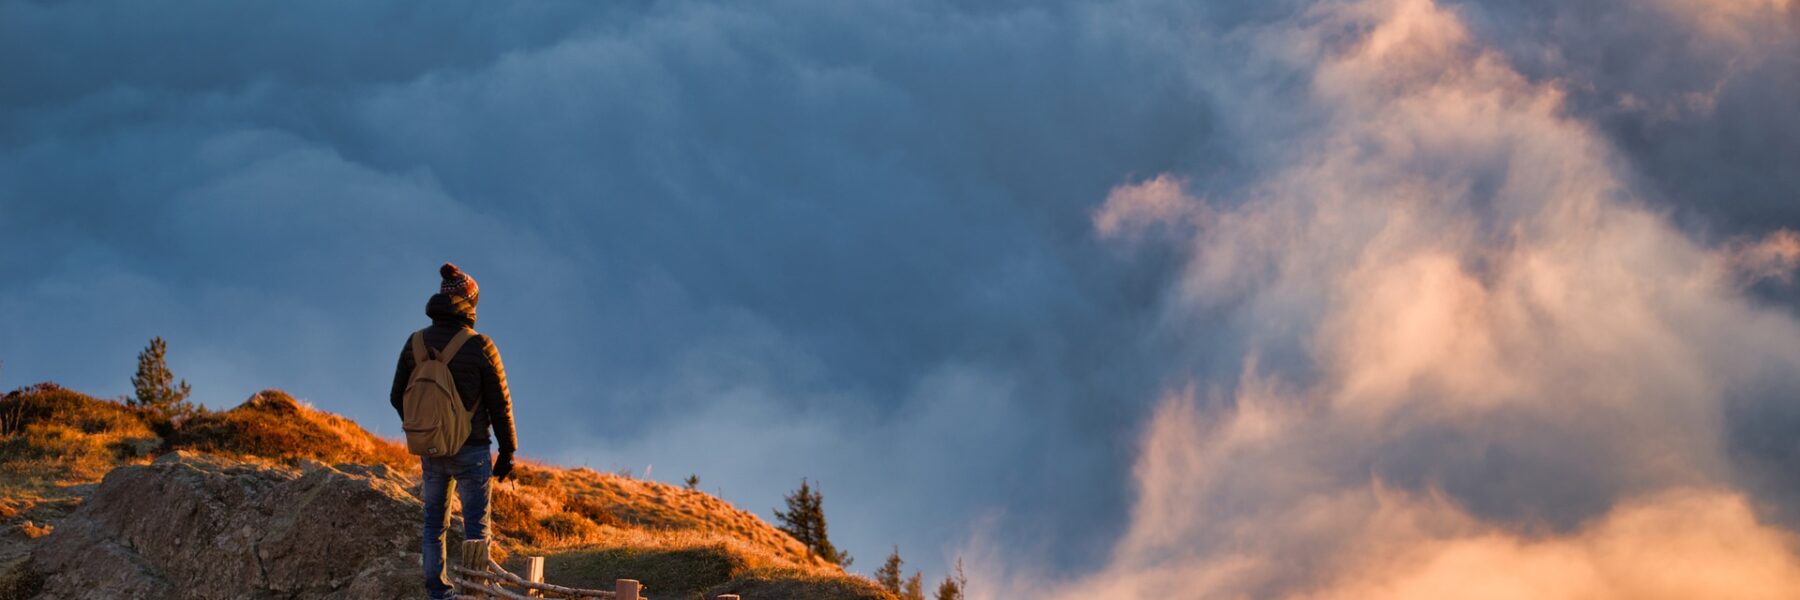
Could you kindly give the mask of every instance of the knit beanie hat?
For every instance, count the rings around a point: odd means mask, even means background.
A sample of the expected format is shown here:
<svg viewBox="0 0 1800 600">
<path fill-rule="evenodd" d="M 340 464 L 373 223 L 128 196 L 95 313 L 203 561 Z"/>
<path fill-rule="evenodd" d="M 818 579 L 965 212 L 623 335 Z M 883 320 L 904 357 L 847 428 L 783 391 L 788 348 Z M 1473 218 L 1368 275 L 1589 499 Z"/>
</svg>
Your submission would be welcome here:
<svg viewBox="0 0 1800 600">
<path fill-rule="evenodd" d="M 440 293 L 447 295 L 461 297 L 473 304 L 477 304 L 479 292 L 477 283 L 473 278 L 464 273 L 453 263 L 446 262 L 440 269 L 442 280 Z"/>
</svg>

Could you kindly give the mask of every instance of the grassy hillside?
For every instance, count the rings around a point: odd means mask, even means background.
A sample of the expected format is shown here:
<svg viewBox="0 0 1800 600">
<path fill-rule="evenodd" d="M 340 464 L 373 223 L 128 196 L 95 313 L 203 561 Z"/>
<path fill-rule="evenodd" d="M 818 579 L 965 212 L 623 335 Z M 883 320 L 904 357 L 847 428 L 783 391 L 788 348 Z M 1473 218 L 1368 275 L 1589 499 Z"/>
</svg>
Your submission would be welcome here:
<svg viewBox="0 0 1800 600">
<path fill-rule="evenodd" d="M 563 585 L 600 586 L 620 577 L 640 579 L 654 599 L 709 597 L 719 593 L 742 593 L 751 598 L 841 599 L 892 599 L 872 582 L 809 555 L 803 545 L 752 514 L 703 492 L 584 469 L 567 469 L 524 460 L 511 481 L 496 484 L 491 508 L 499 542 L 508 554 L 547 556 L 547 578 Z M 42 383 L 0 396 L 0 600 L 10 597 L 9 587 L 22 587 L 16 567 L 35 540 L 53 529 L 107 471 L 120 465 L 147 463 L 159 454 L 184 449 L 252 461 L 293 464 L 302 461 L 390 465 L 417 478 L 418 462 L 400 445 L 367 432 L 351 420 L 308 407 L 280 390 L 262 391 L 236 408 L 173 419 Z"/>
</svg>

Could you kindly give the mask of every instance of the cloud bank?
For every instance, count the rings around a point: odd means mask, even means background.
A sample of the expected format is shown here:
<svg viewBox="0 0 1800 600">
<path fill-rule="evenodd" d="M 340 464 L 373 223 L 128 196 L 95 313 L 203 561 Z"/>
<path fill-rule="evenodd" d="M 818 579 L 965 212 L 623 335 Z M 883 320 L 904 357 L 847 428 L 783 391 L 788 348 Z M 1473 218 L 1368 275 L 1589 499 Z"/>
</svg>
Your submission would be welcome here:
<svg viewBox="0 0 1800 600">
<path fill-rule="evenodd" d="M 1027 532 L 1058 524 L 1060 560 L 1079 564 L 1102 550 L 1123 517 L 1125 442 L 1156 388 L 1155 359 L 1138 340 L 1151 316 L 1156 266 L 1118 268 L 1087 235 L 1086 209 L 1123 173 L 1161 170 L 1212 152 L 1198 92 L 1178 85 L 1179 61 L 1078 5 L 967 10 L 944 4 L 885 3 L 854 9 L 802 2 L 755 7 L 705 3 L 553 3 L 489 10 L 478 4 L 397 3 L 245 8 L 224 3 L 155 11 L 129 5 L 0 4 L 0 69 L 10 76 L 0 95 L 0 272 L 9 283 L 0 292 L 0 382 L 10 386 L 51 379 L 102 395 L 125 392 L 133 355 L 152 334 L 171 340 L 171 365 L 209 406 L 224 407 L 273 385 L 390 434 L 397 432 L 383 397 L 396 347 L 418 325 L 440 261 L 455 260 L 482 283 L 481 326 L 506 354 L 526 456 L 674 480 L 696 472 L 706 488 L 763 515 L 805 476 L 825 486 L 838 543 L 871 564 L 897 542 L 915 565 L 937 572 L 973 520 L 992 517 Z M 1088 492 L 1054 494 L 1078 481 Z"/>
<path fill-rule="evenodd" d="M 1714 248 L 1697 242 L 1636 195 L 1628 164 L 1592 126 L 1569 116 L 1565 83 L 1530 81 L 1472 37 L 1459 11 L 1427 0 L 1369 0 L 1319 3 L 1293 22 L 1255 29 L 1249 43 L 1313 70 L 1305 106 L 1319 115 L 1313 126 L 1282 140 L 1281 166 L 1242 192 L 1235 205 L 1194 197 L 1179 180 L 1164 174 L 1116 187 L 1092 218 L 1097 235 L 1126 242 L 1148 228 L 1174 229 L 1188 261 L 1167 304 L 1172 324 L 1220 314 L 1243 332 L 1245 360 L 1236 381 L 1196 382 L 1166 395 L 1142 439 L 1130 527 L 1098 574 L 1053 585 L 1046 597 L 1469 598 L 1777 598 L 1800 590 L 1800 539 L 1759 510 L 1750 491 L 1761 472 L 1734 462 L 1726 417 L 1743 398 L 1800 394 L 1800 319 L 1751 295 L 1747 281 L 1792 277 L 1792 231 Z M 1760 5 L 1698 21 L 1706 35 L 1736 38 Z M 1252 122 L 1279 120 L 1294 105 L 1241 113 Z M 1008 598 L 1035 583 L 1017 573 Z"/>
</svg>

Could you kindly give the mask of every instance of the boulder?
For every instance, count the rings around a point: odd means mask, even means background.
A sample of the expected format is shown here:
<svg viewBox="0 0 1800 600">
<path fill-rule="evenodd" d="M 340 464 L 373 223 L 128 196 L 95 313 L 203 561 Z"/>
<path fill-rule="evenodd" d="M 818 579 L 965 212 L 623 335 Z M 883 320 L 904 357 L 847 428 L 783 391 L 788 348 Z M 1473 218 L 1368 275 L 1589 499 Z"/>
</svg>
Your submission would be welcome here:
<svg viewBox="0 0 1800 600">
<path fill-rule="evenodd" d="M 412 598 L 420 596 L 418 536 L 419 501 L 405 491 L 411 482 L 385 466 L 326 465 L 310 461 L 298 467 L 271 466 L 178 451 L 147 465 L 122 467 L 109 472 L 84 505 L 56 527 L 32 554 L 30 569 L 44 577 L 40 598 L 97 599 L 131 598 L 176 599 Z"/>
</svg>

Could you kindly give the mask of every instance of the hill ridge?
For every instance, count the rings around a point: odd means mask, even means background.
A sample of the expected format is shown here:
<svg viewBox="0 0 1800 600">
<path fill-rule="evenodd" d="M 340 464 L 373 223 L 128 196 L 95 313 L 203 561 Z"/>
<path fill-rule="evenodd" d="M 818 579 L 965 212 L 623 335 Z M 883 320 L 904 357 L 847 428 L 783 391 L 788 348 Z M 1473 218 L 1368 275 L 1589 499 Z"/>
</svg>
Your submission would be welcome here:
<svg viewBox="0 0 1800 600">
<path fill-rule="evenodd" d="M 512 479 L 495 485 L 490 511 L 502 553 L 545 555 L 550 578 L 566 585 L 598 584 L 619 576 L 642 579 L 656 600 L 730 592 L 758 598 L 882 600 L 893 597 L 871 582 L 811 555 L 802 544 L 752 513 L 705 492 L 628 476 L 521 460 Z M 0 395 L 0 600 L 32 597 L 31 583 L 45 574 L 29 572 L 28 555 L 88 496 L 106 473 L 123 466 L 143 465 L 174 452 L 202 453 L 231 461 L 273 468 L 305 468 L 328 465 L 351 470 L 380 465 L 410 483 L 406 493 L 418 496 L 418 460 L 397 443 L 372 434 L 351 419 L 311 407 L 279 389 L 263 390 L 232 409 L 171 417 L 76 392 L 53 383 L 41 383 Z"/>
</svg>

